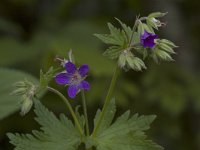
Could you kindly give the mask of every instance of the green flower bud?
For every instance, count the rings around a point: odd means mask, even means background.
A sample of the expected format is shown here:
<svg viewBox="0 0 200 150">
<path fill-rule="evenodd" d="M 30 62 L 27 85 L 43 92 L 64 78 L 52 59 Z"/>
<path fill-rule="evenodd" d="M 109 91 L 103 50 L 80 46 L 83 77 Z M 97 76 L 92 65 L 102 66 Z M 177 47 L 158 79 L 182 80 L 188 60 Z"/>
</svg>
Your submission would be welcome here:
<svg viewBox="0 0 200 150">
<path fill-rule="evenodd" d="M 21 96 L 21 113 L 19 114 L 24 115 L 29 112 L 33 104 L 33 99 L 36 94 L 37 88 L 37 86 L 33 84 L 33 83 L 26 80 L 22 81 L 20 81 L 14 84 L 14 86 L 18 89 L 16 89 L 10 94 L 13 95 Z"/>
<path fill-rule="evenodd" d="M 155 18 L 151 18 L 152 22 L 158 27 L 161 27 L 162 25 L 161 21 Z"/>
<path fill-rule="evenodd" d="M 23 116 L 29 112 L 33 104 L 33 100 L 29 97 L 27 95 L 23 95 L 22 98 L 21 106 L 21 110 L 20 114 Z"/>
<path fill-rule="evenodd" d="M 154 12 L 148 15 L 150 16 L 147 17 L 153 18 L 162 17 L 166 15 L 167 13 L 168 12 L 164 13 L 158 12 Z"/>
<path fill-rule="evenodd" d="M 26 93 L 26 88 L 22 87 L 20 87 L 18 88 L 11 93 L 9 94 L 12 95 L 22 95 Z"/>
<path fill-rule="evenodd" d="M 136 71 L 141 71 L 142 69 L 146 69 L 146 67 L 144 63 L 140 58 L 136 57 L 132 54 L 130 50 L 124 50 L 120 55 L 118 61 L 118 65 L 122 68 L 126 70 L 131 69 L 135 70 Z"/>
<path fill-rule="evenodd" d="M 126 55 L 123 51 L 123 53 L 120 54 L 122 55 L 120 55 L 118 60 L 118 64 L 120 68 L 124 68 L 126 64 Z"/>
</svg>

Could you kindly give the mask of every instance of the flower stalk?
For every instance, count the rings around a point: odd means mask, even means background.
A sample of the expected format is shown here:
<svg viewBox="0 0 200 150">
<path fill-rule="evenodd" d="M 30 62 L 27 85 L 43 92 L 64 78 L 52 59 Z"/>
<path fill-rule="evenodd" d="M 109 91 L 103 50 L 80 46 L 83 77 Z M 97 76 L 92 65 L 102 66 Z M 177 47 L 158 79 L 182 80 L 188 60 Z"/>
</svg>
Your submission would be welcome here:
<svg viewBox="0 0 200 150">
<path fill-rule="evenodd" d="M 102 121 L 103 119 L 109 104 L 111 99 L 112 93 L 113 95 L 114 87 L 115 87 L 119 72 L 119 68 L 118 65 L 117 65 L 113 75 L 109 89 L 106 97 L 105 102 L 103 107 L 102 112 L 98 121 L 97 120 L 97 124 L 95 128 L 94 129 L 93 134 L 92 132 L 92 137 L 95 137 Z"/>
<path fill-rule="evenodd" d="M 47 87 L 48 90 L 58 95 L 64 102 L 67 106 L 71 114 L 78 129 L 81 135 L 83 135 L 83 130 L 79 122 L 73 109 L 71 106 L 71 105 L 66 97 L 61 93 L 55 89 L 50 87 Z"/>
<path fill-rule="evenodd" d="M 89 136 L 90 135 L 89 126 L 88 118 L 87 109 L 86 100 L 84 91 L 82 89 L 81 93 L 82 99 L 82 103 L 83 107 L 82 105 L 83 108 L 85 121 L 86 123 L 86 135 Z"/>
</svg>

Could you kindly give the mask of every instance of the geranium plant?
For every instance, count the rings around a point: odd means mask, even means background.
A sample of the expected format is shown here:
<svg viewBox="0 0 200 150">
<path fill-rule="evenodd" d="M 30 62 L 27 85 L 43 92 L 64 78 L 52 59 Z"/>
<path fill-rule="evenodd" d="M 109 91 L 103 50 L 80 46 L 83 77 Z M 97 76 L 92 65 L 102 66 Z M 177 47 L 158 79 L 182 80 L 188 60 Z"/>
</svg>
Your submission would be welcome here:
<svg viewBox="0 0 200 150">
<path fill-rule="evenodd" d="M 74 150 L 79 149 L 81 144 L 83 144 L 85 149 L 90 150 L 94 149 L 101 150 L 161 150 L 163 148 L 152 141 L 146 136 L 145 132 L 150 126 L 156 115 L 140 116 L 138 114 L 130 115 L 130 111 L 127 111 L 116 119 L 114 119 L 116 112 L 115 98 L 113 92 L 121 70 L 130 71 L 128 70 L 141 71 L 147 68 L 145 64 L 145 58 L 152 58 L 156 63 L 162 60 L 169 61 L 173 61 L 171 54 L 175 54 L 173 49 L 177 47 L 174 43 L 166 39 L 163 39 L 158 36 L 157 32 L 164 24 L 159 19 L 167 14 L 165 13 L 156 12 L 144 17 L 137 17 L 132 28 L 128 26 L 118 19 L 116 19 L 121 26 L 121 28 L 117 28 L 110 23 L 108 25 L 110 32 L 109 34 L 96 34 L 94 35 L 109 46 L 103 55 L 116 61 L 116 65 L 110 85 L 107 94 L 105 98 L 105 102 L 102 109 L 98 109 L 95 116 L 92 127 L 90 127 L 87 112 L 87 103 L 85 93 L 85 91 L 89 92 L 90 88 L 90 84 L 86 80 L 86 78 L 89 73 L 89 66 L 85 64 L 79 66 L 75 63 L 72 51 L 69 51 L 69 55 L 68 58 L 55 58 L 60 61 L 60 66 L 54 69 L 50 68 L 45 74 L 42 70 L 40 73 L 40 83 L 37 85 L 27 80 L 20 81 L 15 84 L 16 88 L 11 94 L 21 96 L 21 114 L 24 115 L 33 107 L 36 115 L 37 116 L 35 120 L 41 125 L 41 131 L 32 131 L 32 134 L 19 134 L 7 133 L 11 143 L 15 146 L 15 150 Z M 73 120 L 69 120 L 68 117 L 63 114 L 58 118 L 39 101 L 40 94 L 46 91 L 53 92 L 59 96 L 67 106 L 67 110 L 71 113 Z M 82 94 L 82 104 L 83 114 L 80 114 L 78 105 L 74 110 L 67 97 L 74 99 L 78 94 Z M 56 89 L 48 85 L 51 80 L 66 89 L 66 93 L 62 93 Z"/>
</svg>

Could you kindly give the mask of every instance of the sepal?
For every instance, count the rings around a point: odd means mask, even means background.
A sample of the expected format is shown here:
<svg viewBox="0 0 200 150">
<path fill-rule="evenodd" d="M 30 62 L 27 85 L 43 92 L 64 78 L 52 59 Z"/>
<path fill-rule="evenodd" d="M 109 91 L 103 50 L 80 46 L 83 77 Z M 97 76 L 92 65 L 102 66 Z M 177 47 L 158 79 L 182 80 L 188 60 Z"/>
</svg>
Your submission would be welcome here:
<svg viewBox="0 0 200 150">
<path fill-rule="evenodd" d="M 118 61 L 118 65 L 122 68 L 126 69 L 124 70 L 132 69 L 136 71 L 141 71 L 142 69 L 146 69 L 146 67 L 143 61 L 139 58 L 135 56 L 128 50 L 123 52 L 122 52 L 119 57 Z"/>
<path fill-rule="evenodd" d="M 160 12 L 154 12 L 150 14 L 149 13 L 148 17 L 151 18 L 163 17 L 169 13 L 167 12 L 164 13 Z"/>
</svg>

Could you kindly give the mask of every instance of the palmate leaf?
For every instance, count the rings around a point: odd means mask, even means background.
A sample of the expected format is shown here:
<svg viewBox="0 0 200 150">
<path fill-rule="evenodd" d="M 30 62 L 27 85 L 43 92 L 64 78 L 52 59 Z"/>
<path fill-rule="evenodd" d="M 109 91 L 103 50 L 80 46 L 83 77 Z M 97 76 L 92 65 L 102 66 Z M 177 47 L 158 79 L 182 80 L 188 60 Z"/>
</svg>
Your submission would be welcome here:
<svg viewBox="0 0 200 150">
<path fill-rule="evenodd" d="M 105 43 L 110 45 L 110 47 L 104 52 L 104 56 L 106 56 L 111 59 L 117 59 L 122 51 L 126 49 L 132 35 L 132 31 L 130 27 L 127 26 L 118 19 L 116 17 L 116 19 L 119 23 L 121 25 L 122 29 L 120 29 L 115 27 L 110 23 L 108 23 L 108 27 L 110 31 L 110 34 L 95 34 L 95 36 Z"/>
<path fill-rule="evenodd" d="M 132 29 L 120 20 L 117 18 L 115 18 L 120 24 L 124 31 L 127 37 L 127 41 L 129 42 L 131 38 L 132 34 Z"/>
<path fill-rule="evenodd" d="M 108 110 L 105 114 L 105 117 L 100 126 L 97 134 L 93 140 L 95 141 L 95 145 L 97 150 L 162 150 L 163 148 L 150 140 L 147 140 L 144 131 L 150 128 L 149 127 L 149 126 L 155 118 L 155 116 L 154 115 L 144 116 L 138 116 L 138 114 L 136 114 L 131 117 L 130 116 L 130 111 L 128 111 L 122 115 L 118 118 L 116 120 L 113 124 L 111 124 L 115 115 L 116 110 L 115 103 L 114 99 L 112 99 L 110 104 Z M 96 120 L 97 120 L 101 112 L 102 111 L 98 111 L 94 121 L 96 125 Z"/>
<path fill-rule="evenodd" d="M 126 35 L 124 31 L 125 30 L 121 30 L 115 27 L 110 23 L 108 23 L 109 31 L 110 29 L 110 34 L 94 34 L 95 36 L 104 42 L 104 43 L 113 45 L 124 46 L 125 42 L 127 41 L 126 39 Z"/>
<path fill-rule="evenodd" d="M 118 46 L 111 46 L 102 54 L 105 56 L 106 56 L 111 59 L 115 59 L 119 57 L 121 52 L 122 52 L 122 49 Z"/>
<path fill-rule="evenodd" d="M 81 138 L 77 130 L 69 119 L 62 114 L 59 119 L 51 112 L 46 108 L 38 101 L 35 101 L 35 112 L 37 116 L 36 121 L 42 126 L 41 129 L 43 131 L 33 131 L 33 134 L 16 134 L 8 133 L 8 136 L 11 144 L 15 145 L 15 150 L 67 150 L 76 150 L 81 141 Z"/>
</svg>

